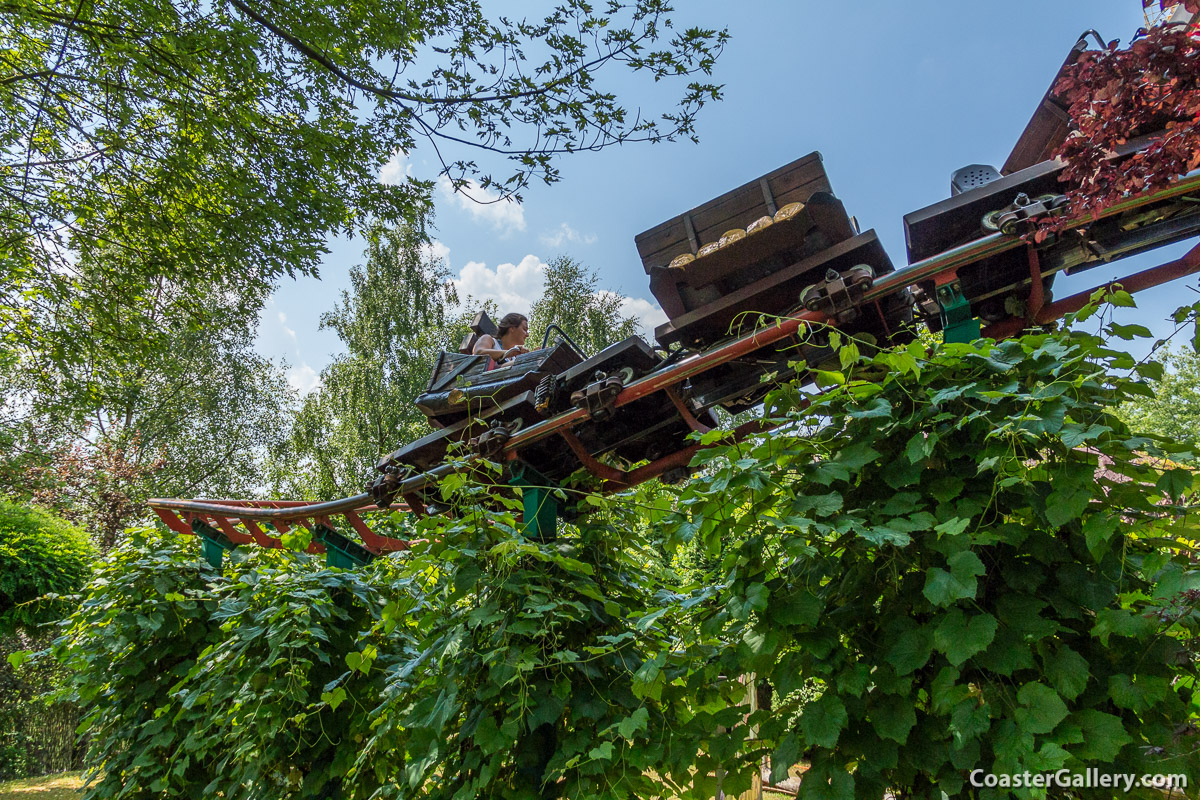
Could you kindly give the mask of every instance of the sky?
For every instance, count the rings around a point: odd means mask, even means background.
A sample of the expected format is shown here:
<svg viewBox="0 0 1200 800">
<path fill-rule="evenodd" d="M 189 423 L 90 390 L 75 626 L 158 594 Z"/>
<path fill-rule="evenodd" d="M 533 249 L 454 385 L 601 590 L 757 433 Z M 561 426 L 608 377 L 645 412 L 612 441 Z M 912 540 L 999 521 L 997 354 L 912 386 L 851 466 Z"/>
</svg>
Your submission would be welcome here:
<svg viewBox="0 0 1200 800">
<path fill-rule="evenodd" d="M 919 0 L 848 3 L 771 0 L 679 0 L 673 17 L 678 26 L 727 27 L 732 38 L 716 65 L 713 81 L 724 85 L 724 100 L 703 109 L 698 124 L 699 143 L 633 144 L 561 159 L 561 182 L 528 188 L 523 203 L 481 205 L 438 186 L 433 249 L 444 258 L 462 296 L 495 300 L 502 312 L 527 312 L 539 294 L 545 262 L 564 253 L 597 271 L 601 289 L 622 295 L 625 313 L 639 317 L 647 333 L 666 319 L 652 298 L 634 243 L 635 235 L 814 150 L 820 152 L 835 192 L 864 229 L 874 228 L 897 268 L 906 264 L 902 217 L 949 196 L 951 172 L 971 163 L 1002 164 L 1078 35 L 1089 28 L 1126 43 L 1144 22 L 1140 0 L 1010 0 L 1004 3 L 938 3 Z M 319 278 L 285 279 L 263 311 L 257 347 L 265 355 L 288 362 L 290 383 L 303 393 L 318 385 L 320 371 L 343 347 L 333 332 L 319 330 L 319 320 L 348 285 L 348 269 L 363 261 L 363 241 L 332 239 Z M 1179 245 L 1055 281 L 1054 295 L 1060 298 L 1181 255 L 1187 246 Z M 1193 279 L 1139 294 L 1139 310 L 1128 314 L 1162 337 L 1173 328 L 1164 320 L 1178 305 L 1196 300 Z M 437 175 L 432 154 L 420 147 L 408 154 L 399 154 L 382 169 L 381 180 L 392 181 L 407 173 L 431 179 Z M 487 4 L 506 14 L 537 16 L 554 3 L 496 0 Z M 627 104 L 652 95 L 631 84 Z"/>
</svg>

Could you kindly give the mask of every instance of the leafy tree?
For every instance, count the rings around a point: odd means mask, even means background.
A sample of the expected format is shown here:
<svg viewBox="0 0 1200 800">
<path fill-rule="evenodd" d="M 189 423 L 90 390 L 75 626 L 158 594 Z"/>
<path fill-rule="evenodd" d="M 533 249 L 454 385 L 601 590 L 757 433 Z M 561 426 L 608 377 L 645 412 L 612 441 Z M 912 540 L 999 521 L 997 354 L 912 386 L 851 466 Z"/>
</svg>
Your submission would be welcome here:
<svg viewBox="0 0 1200 800">
<path fill-rule="evenodd" d="M 73 746 L 80 717 L 78 710 L 70 704 L 46 702 L 42 695 L 62 684 L 64 671 L 51 661 L 24 665 L 26 649 L 47 647 L 54 637 L 53 623 L 73 610 L 71 602 L 62 596 L 77 593 L 89 580 L 96 554 L 85 532 L 41 508 L 0 499 L 0 780 L 78 768 L 78 750 Z"/>
<path fill-rule="evenodd" d="M 87 329 L 56 338 L 42 328 L 59 309 L 83 302 L 110 309 L 121 300 L 135 316 L 160 277 L 182 286 L 201 275 L 237 297 L 259 295 L 284 274 L 315 274 L 327 235 L 361 229 L 362 221 L 415 222 L 428 205 L 431 182 L 411 180 L 386 186 L 376 176 L 389 157 L 427 144 L 456 186 L 467 180 L 514 195 L 533 178 L 554 181 L 559 155 L 627 142 L 692 137 L 699 108 L 720 96 L 719 87 L 694 80 L 710 73 L 726 39 L 725 32 L 675 27 L 662 0 L 638 0 L 597 10 L 583 0 L 567 0 L 539 20 L 488 19 L 475 1 L 253 4 L 239 0 L 71 3 L 54 0 L 4 0 L 0 97 L 0 239 L 4 256 L 0 284 L 0 327 L 7 342 L 30 348 L 40 358 L 73 361 Z M 660 112 L 630 108 L 615 69 L 653 80 L 684 80 L 677 103 Z M 75 266 L 93 262 L 98 251 L 109 251 L 110 285 L 97 295 L 78 291 Z M 473 159 L 481 151 L 509 161 L 513 172 L 495 179 Z M 174 310 L 203 324 L 213 319 L 203 302 L 179 303 Z M 138 326 L 159 335 L 162 324 Z M 162 344 L 143 335 L 146 347 Z"/>
<path fill-rule="evenodd" d="M 58 600 L 47 599 L 48 595 L 58 596 L 75 592 L 85 585 L 90 575 L 95 554 L 85 532 L 41 508 L 0 500 L 0 637 L 7 637 L 21 629 L 31 632 L 37 625 L 57 619 L 68 608 Z"/>
<path fill-rule="evenodd" d="M 1153 397 L 1137 396 L 1119 409 L 1120 415 L 1132 429 L 1145 436 L 1162 437 L 1191 445 L 1193 454 L 1198 452 L 1200 429 L 1200 354 L 1190 348 L 1167 349 L 1152 362 L 1161 365 L 1162 375 L 1155 383 Z M 1195 462 L 1197 456 L 1193 455 L 1188 462 Z M 1146 366 L 1152 370 L 1156 367 Z"/>
<path fill-rule="evenodd" d="M 544 292 L 530 310 L 530 342 L 533 347 L 540 346 L 549 324 L 557 324 L 589 355 L 594 355 L 606 346 L 638 333 L 637 318 L 623 316 L 621 310 L 621 297 L 614 293 L 598 289 L 598 277 L 596 272 L 568 256 L 563 255 L 554 258 L 546 264 Z"/>
<path fill-rule="evenodd" d="M 334 330 L 347 348 L 322 371 L 319 387 L 305 397 L 287 444 L 274 454 L 275 481 L 280 491 L 290 495 L 324 499 L 358 493 L 381 456 L 430 431 L 427 419 L 412 403 L 425 386 L 438 352 L 459 339 L 466 329 L 463 318 L 451 310 L 458 300 L 444 263 L 431 255 L 419 230 L 409 225 L 396 228 L 376 227 L 369 232 L 365 266 L 350 269 L 351 290 L 342 292 L 341 302 L 322 316 L 321 327 Z"/>
<path fill-rule="evenodd" d="M 252 351 L 257 310 L 209 283 L 206 304 L 215 321 L 204 326 L 169 322 L 170 311 L 198 282 L 183 286 L 159 279 L 148 307 L 165 332 L 163 346 L 147 353 L 137 341 L 137 327 L 123 335 L 125 309 L 82 304 L 63 310 L 51 330 L 64 337 L 83 327 L 94 333 L 81 348 L 81 362 L 71 365 L 22 357 L 8 375 L 10 424 L 2 426 L 13 447 L 1 458 L 9 491 L 31 496 L 88 526 L 106 550 L 125 526 L 144 512 L 143 503 L 148 496 L 249 495 L 261 485 L 263 456 L 283 438 L 292 393 L 280 368 Z M 107 262 L 77 266 L 81 279 L 101 297 L 108 282 Z M 100 316 L 115 322 L 114 328 L 98 321 Z"/>
</svg>

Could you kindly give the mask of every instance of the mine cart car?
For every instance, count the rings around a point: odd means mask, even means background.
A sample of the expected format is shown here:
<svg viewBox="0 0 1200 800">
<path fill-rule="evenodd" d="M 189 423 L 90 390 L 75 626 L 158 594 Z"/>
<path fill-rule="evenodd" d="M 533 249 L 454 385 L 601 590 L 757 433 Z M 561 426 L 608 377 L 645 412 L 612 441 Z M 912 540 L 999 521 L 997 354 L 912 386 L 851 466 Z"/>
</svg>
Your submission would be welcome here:
<svg viewBox="0 0 1200 800">
<path fill-rule="evenodd" d="M 613 403 L 624 387 L 663 366 L 665 358 L 637 335 L 611 345 L 590 357 L 553 325 L 543 346 L 496 365 L 485 356 L 470 354 L 478 335 L 497 333 L 494 323 L 482 312 L 457 353 L 443 352 L 435 364 L 426 390 L 416 398 L 416 406 L 426 414 L 436 431 L 382 458 L 376 468 L 393 479 L 377 481 L 380 496 L 403 477 L 432 468 L 445 461 L 453 444 L 462 443 L 477 455 L 494 456 L 515 432 L 576 408 L 587 413 L 577 426 L 523 448 L 519 459 L 548 481 L 559 483 L 584 466 L 595 472 L 605 458 L 631 463 L 658 458 L 685 446 L 688 433 L 712 428 L 718 423 L 712 413 L 684 401 L 675 393 L 659 392 L 626 405 L 616 414 Z M 408 498 L 410 504 L 426 504 L 423 498 Z"/>
<path fill-rule="evenodd" d="M 1086 34 L 1076 42 L 1001 169 L 977 163 L 958 169 L 951 177 L 951 197 L 904 216 L 908 261 L 914 263 L 941 255 L 990 235 L 1031 235 L 1038 220 L 1061 213 L 1066 202 L 1060 176 L 1066 165 L 1052 157 L 1069 135 L 1067 110 L 1052 89 L 1088 46 Z M 1028 248 L 1011 248 L 958 268 L 953 293 L 964 306 L 959 316 L 991 323 L 1018 316 L 1032 318 L 1042 305 L 1049 302 L 1053 277 L 1060 271 L 1071 274 L 1192 237 L 1200 233 L 1200 203 L 1186 195 L 1146 204 L 1081 225 Z M 929 282 L 916 288 L 916 300 L 932 331 L 943 329 L 935 291 L 947 291 Z M 1159 130 L 1140 131 L 1112 156 L 1120 160 L 1144 149 Z"/>
<path fill-rule="evenodd" d="M 895 269 L 873 230 L 862 231 L 833 192 L 819 153 L 814 152 L 639 234 L 635 240 L 653 294 L 670 319 L 654 331 L 662 345 L 702 349 L 797 311 L 823 311 L 836 320 L 840 328 L 867 345 L 910 340 L 911 301 L 904 290 L 863 306 L 861 296 L 874 280 Z M 786 342 L 774 350 L 755 352 L 693 380 L 691 398 L 701 407 L 721 406 L 735 413 L 757 404 L 768 387 L 761 378 L 770 373 L 784 379 L 795 375 L 794 361 L 813 368 L 832 355 L 818 331 L 801 342 Z"/>
</svg>

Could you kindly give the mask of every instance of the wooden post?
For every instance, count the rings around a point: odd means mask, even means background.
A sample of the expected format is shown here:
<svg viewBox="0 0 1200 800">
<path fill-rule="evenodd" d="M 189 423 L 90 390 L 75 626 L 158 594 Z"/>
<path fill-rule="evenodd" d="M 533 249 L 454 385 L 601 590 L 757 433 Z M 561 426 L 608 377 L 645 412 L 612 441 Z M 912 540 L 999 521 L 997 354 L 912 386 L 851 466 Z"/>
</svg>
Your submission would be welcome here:
<svg viewBox="0 0 1200 800">
<path fill-rule="evenodd" d="M 762 760 L 756 764 L 750 789 L 740 795 L 738 800 L 762 800 L 763 793 L 762 778 Z M 751 715 L 758 710 L 758 704 L 755 675 L 751 673 L 741 677 L 747 688 L 747 693 Z M 749 729 L 749 739 L 753 742 L 757 737 L 757 724 Z"/>
</svg>

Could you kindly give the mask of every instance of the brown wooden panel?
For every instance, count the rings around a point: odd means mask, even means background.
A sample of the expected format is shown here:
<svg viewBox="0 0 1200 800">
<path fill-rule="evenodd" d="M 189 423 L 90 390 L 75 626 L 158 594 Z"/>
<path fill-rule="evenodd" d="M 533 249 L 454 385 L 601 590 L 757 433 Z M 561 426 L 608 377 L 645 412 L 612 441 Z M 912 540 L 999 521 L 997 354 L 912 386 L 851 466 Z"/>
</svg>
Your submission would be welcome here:
<svg viewBox="0 0 1200 800">
<path fill-rule="evenodd" d="M 816 277 L 823 276 L 825 269 L 832 268 L 840 271 L 860 263 L 870 264 L 878 276 L 890 272 L 893 268 L 874 231 L 869 230 L 756 282 L 726 295 L 715 301 L 660 326 L 655 331 L 656 339 L 665 346 L 673 342 L 710 342 L 724 335 L 733 321 L 744 312 L 781 313 L 797 305 L 800 291 Z"/>
<path fill-rule="evenodd" d="M 766 203 L 758 179 L 695 209 L 691 213 L 694 227 L 702 244 L 716 240 L 730 228 L 745 226 L 767 213 Z M 828 180 L 821 162 L 813 161 L 787 174 L 767 179 L 773 195 L 795 191 L 803 186 L 805 199 L 813 192 L 820 190 L 828 191 Z"/>
<path fill-rule="evenodd" d="M 752 181 L 688 211 L 697 235 L 698 246 L 717 240 L 726 230 L 741 227 L 768 213 L 759 178 Z M 764 175 L 778 206 L 798 200 L 804 201 L 815 191 L 831 191 L 819 153 L 815 152 Z M 645 268 L 664 265 L 677 255 L 693 252 L 684 223 L 683 214 L 635 236 L 635 243 Z"/>
<path fill-rule="evenodd" d="M 720 240 L 721 235 L 734 228 L 744 229 L 757 219 L 766 214 L 766 206 L 760 191 L 758 205 L 709 225 L 702 232 L 697 230 L 697 239 L 701 245 Z M 685 237 L 662 250 L 644 255 L 643 262 L 647 270 L 655 266 L 666 266 L 678 255 L 692 252 L 689 240 Z M 791 202 L 807 202 L 816 191 L 829 191 L 828 181 L 822 178 L 794 188 L 781 195 L 774 195 L 777 205 L 781 207 Z"/>
<path fill-rule="evenodd" d="M 1066 113 L 1051 100 L 1045 99 L 1029 123 L 1000 171 L 1002 175 L 1008 175 L 1039 163 L 1049 160 L 1053 153 L 1065 140 L 1069 132 Z"/>
</svg>

